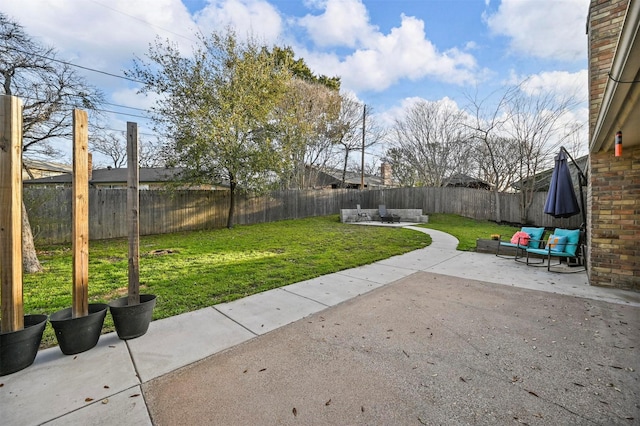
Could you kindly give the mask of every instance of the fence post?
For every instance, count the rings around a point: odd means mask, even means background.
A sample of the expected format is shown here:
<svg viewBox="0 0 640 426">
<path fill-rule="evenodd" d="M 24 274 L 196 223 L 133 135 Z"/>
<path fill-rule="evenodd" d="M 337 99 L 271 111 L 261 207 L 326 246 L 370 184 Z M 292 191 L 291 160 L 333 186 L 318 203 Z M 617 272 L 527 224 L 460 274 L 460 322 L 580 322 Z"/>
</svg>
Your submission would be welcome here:
<svg viewBox="0 0 640 426">
<path fill-rule="evenodd" d="M 24 326 L 24 316 L 22 278 L 22 241 L 21 237 L 22 215 L 22 145 L 22 103 L 19 98 L 2 94 L 0 98 L 0 242 L 1 306 L 2 314 L 1 318 L 2 332 L 10 332 L 22 330 Z"/>
</svg>

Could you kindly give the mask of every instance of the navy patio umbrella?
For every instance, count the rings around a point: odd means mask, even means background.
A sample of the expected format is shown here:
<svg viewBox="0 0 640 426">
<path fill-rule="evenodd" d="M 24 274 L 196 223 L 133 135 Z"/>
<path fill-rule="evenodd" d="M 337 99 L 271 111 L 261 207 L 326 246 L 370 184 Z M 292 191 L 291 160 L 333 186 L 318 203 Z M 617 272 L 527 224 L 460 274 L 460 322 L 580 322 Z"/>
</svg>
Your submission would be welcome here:
<svg viewBox="0 0 640 426">
<path fill-rule="evenodd" d="M 544 208 L 544 213 L 549 214 L 556 218 L 567 218 L 580 213 L 581 209 L 578 203 L 573 184 L 567 160 L 567 154 L 563 147 L 555 158 L 555 166 L 552 175 L 548 194 Z"/>
</svg>

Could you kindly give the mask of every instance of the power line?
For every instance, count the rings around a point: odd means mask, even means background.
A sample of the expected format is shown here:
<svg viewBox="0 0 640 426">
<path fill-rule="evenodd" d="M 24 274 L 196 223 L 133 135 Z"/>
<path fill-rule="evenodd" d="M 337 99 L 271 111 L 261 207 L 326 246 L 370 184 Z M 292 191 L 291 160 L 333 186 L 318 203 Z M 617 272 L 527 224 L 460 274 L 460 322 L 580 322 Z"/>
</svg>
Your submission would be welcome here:
<svg viewBox="0 0 640 426">
<path fill-rule="evenodd" d="M 142 84 L 146 84 L 145 82 L 131 78 L 88 67 L 61 60 L 51 57 L 31 52 L 27 52 L 20 49 L 14 47 L 10 47 L 11 50 L 27 55 L 35 56 L 44 59 L 63 64 L 69 66 L 78 68 L 97 73 L 137 83 Z"/>
<path fill-rule="evenodd" d="M 157 28 L 177 36 L 193 42 L 197 43 L 197 41 L 191 38 L 175 32 L 166 28 L 161 27 L 153 24 L 141 18 L 134 16 L 122 11 L 106 5 L 95 0 L 90 0 L 94 3 L 103 7 L 131 18 L 150 26 L 151 27 Z"/>
</svg>

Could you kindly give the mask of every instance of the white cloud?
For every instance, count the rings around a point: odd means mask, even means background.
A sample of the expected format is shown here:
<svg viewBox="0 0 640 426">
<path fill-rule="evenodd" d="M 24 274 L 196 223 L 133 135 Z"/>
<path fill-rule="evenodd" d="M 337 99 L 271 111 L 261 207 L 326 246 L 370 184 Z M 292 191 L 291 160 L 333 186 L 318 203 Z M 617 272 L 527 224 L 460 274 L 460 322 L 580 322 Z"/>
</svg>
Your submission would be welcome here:
<svg viewBox="0 0 640 426">
<path fill-rule="evenodd" d="M 575 96 L 579 101 L 583 102 L 587 100 L 587 86 L 588 74 L 587 70 L 583 70 L 573 73 L 565 71 L 558 71 L 544 72 L 531 76 L 526 82 L 523 87 L 525 91 L 531 94 L 536 94 L 549 91 L 567 96 Z"/>
<path fill-rule="evenodd" d="M 577 102 L 582 103 L 587 101 L 588 93 L 588 74 L 587 70 L 581 70 L 574 73 L 563 71 L 551 71 L 525 76 L 517 75 L 512 70 L 508 84 L 522 84 L 521 90 L 530 95 L 535 95 L 547 93 L 553 93 L 559 99 L 570 97 L 575 97 Z"/>
<path fill-rule="evenodd" d="M 281 35 L 282 29 L 282 19 L 277 9 L 265 0 L 209 0 L 209 4 L 196 14 L 194 18 L 198 25 L 206 34 L 212 30 L 223 30 L 227 27 L 232 27 L 240 38 L 251 36 L 269 43 L 275 43 Z"/>
<path fill-rule="evenodd" d="M 25 31 L 38 42 L 55 47 L 61 54 L 62 58 L 81 65 L 118 74 L 123 65 L 133 58 L 134 53 L 142 55 L 156 35 L 173 40 L 185 47 L 191 45 L 195 27 L 184 5 L 178 0 L 140 0 L 133 2 L 126 0 L 116 0 L 102 3 L 96 2 L 81 2 L 77 0 L 59 0 L 55 2 L 4 2 L 2 8 L 4 13 L 25 27 Z"/>
<path fill-rule="evenodd" d="M 312 3 L 314 7 L 323 6 L 325 11 L 319 15 L 308 15 L 298 20 L 298 24 L 306 29 L 314 43 L 319 46 L 342 46 L 355 47 L 364 43 L 377 32 L 377 27 L 370 25 L 367 7 L 359 0 L 330 0 L 320 3 Z"/>
<path fill-rule="evenodd" d="M 388 35 L 377 32 L 360 41 L 364 46 L 342 59 L 335 54 L 327 53 L 317 54 L 312 51 L 304 52 L 305 61 L 317 72 L 329 75 L 339 75 L 345 87 L 355 90 L 367 90 L 382 91 L 402 79 L 406 78 L 416 80 L 429 76 L 443 81 L 461 85 L 475 80 L 477 66 L 476 59 L 471 55 L 455 48 L 440 52 L 426 37 L 423 21 L 416 18 L 402 15 L 400 26 L 392 29 Z"/>
<path fill-rule="evenodd" d="M 503 0 L 496 13 L 485 17 L 487 24 L 493 33 L 511 38 L 510 48 L 513 53 L 541 58 L 573 61 L 586 58 L 586 52 L 587 42 L 585 32 L 586 21 L 589 5 L 589 0 L 557 0 L 551 1 L 529 0 Z"/>
</svg>

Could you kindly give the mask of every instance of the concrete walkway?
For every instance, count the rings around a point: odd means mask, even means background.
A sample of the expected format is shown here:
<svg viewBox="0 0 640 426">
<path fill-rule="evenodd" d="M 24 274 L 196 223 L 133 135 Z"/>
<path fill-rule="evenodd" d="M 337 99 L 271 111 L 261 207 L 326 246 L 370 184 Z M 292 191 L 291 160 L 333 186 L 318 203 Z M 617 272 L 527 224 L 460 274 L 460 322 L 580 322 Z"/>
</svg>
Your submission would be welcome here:
<svg viewBox="0 0 640 426">
<path fill-rule="evenodd" d="M 260 394 L 250 401 L 251 389 L 278 393 L 277 389 L 249 381 L 243 385 L 238 380 L 265 371 L 251 370 L 227 380 L 219 367 L 240 358 L 247 365 L 260 365 L 246 360 L 252 357 L 262 359 L 274 370 L 279 358 L 280 367 L 304 369 L 321 359 L 334 359 L 330 351 L 321 356 L 317 353 L 330 336 L 309 339 L 308 323 L 320 324 L 330 317 L 336 317 L 325 325 L 349 330 L 348 334 L 363 334 L 355 329 L 369 321 L 390 324 L 370 334 L 380 339 L 369 350 L 386 347 L 393 327 L 401 329 L 414 322 L 435 321 L 429 327 L 437 327 L 438 321 L 464 306 L 477 313 L 483 309 L 476 325 L 491 329 L 491 304 L 499 300 L 517 317 L 515 304 L 521 304 L 523 313 L 554 306 L 593 305 L 605 318 L 625 311 L 625 319 L 614 315 L 625 339 L 636 339 L 636 344 L 610 368 L 612 374 L 627 374 L 620 378 L 603 375 L 599 378 L 631 401 L 638 401 L 638 369 L 640 329 L 640 294 L 588 286 L 586 273 L 558 274 L 487 254 L 455 251 L 458 241 L 446 233 L 404 224 L 391 224 L 430 234 L 434 242 L 429 247 L 371 264 L 283 287 L 231 302 L 153 322 L 146 336 L 124 342 L 113 333 L 102 336 L 96 348 L 74 356 L 64 356 L 57 347 L 40 351 L 32 367 L 0 378 L 0 423 L 8 425 L 177 424 L 286 424 L 297 421 L 303 424 L 398 424 L 413 419 L 413 424 L 439 424 L 452 416 L 418 404 L 403 414 L 393 412 L 394 398 L 426 397 L 419 393 L 398 393 L 386 402 L 379 379 L 361 378 L 363 365 L 357 363 L 360 350 L 343 352 L 352 343 L 341 342 L 338 359 L 343 361 L 331 367 L 346 379 L 348 371 L 357 372 L 371 404 L 351 401 L 364 417 L 347 417 L 336 399 L 330 416 L 308 401 L 290 407 L 283 399 L 292 392 L 283 390 L 281 396 Z M 417 369 L 437 363 L 432 357 L 458 357 L 464 371 L 446 372 L 444 362 L 434 375 L 456 375 L 457 386 L 431 395 L 433 402 L 451 393 L 454 402 L 468 409 L 457 385 L 473 381 L 475 392 L 496 385 L 486 374 L 473 376 L 470 372 L 476 360 L 462 360 L 464 351 L 459 348 L 446 356 L 447 339 L 442 334 L 437 350 L 424 356 L 426 349 L 406 342 L 406 359 L 422 352 L 422 361 L 413 365 Z M 640 408 L 626 399 L 616 405 L 612 399 L 601 398 L 607 402 L 593 403 L 621 410 L 610 418 L 605 411 L 569 414 L 564 410 L 560 418 L 572 423 L 607 423 L 632 424 L 640 419 Z M 388 383 L 394 384 L 400 375 L 382 357 L 374 359 L 381 377 L 389 373 Z M 318 383 L 309 377 L 293 392 L 312 392 L 328 372 L 316 370 Z M 590 320 L 576 317 L 569 328 L 554 331 L 557 339 L 571 337 L 576 323 Z M 396 300 L 400 305 L 381 309 L 375 320 L 366 315 L 386 300 Z M 306 356 L 292 356 L 288 344 L 295 340 L 297 345 L 308 345 Z M 212 370 L 222 382 L 213 395 L 203 390 L 212 385 Z M 350 382 L 344 380 L 335 393 L 348 400 Z M 410 301 L 423 316 L 409 316 L 401 306 Z M 506 338 L 478 328 L 469 338 L 478 339 L 481 333 L 492 339 Z M 470 326 L 452 323 L 446 333 L 464 333 Z M 287 375 L 272 377 L 273 382 L 292 387 Z M 504 420 L 504 416 L 487 415 L 486 421 L 470 421 L 483 424 Z M 497 312 L 501 319 L 493 327 L 510 327 L 504 312 Z M 539 413 L 556 413 L 537 399 Z M 329 407 L 333 401 L 323 393 L 321 407 Z M 547 352 L 562 361 L 561 347 Z M 590 341 L 582 344 L 597 352 L 604 350 Z M 496 409 L 489 400 L 483 402 L 482 410 Z M 430 306 L 428 293 L 443 303 Z M 268 401 L 281 411 L 268 413 Z M 473 418 L 466 415 L 458 418 L 465 423 Z M 225 395 L 240 404 L 235 408 Z M 509 385 L 496 394 L 509 393 Z M 507 355 L 498 362 L 511 363 Z M 576 378 L 576 387 L 587 386 Z M 463 313 L 454 317 L 471 320 Z M 607 348 L 617 343 L 607 340 Z M 490 294 L 494 301 L 482 299 Z M 458 299 L 452 306 L 450 296 Z M 543 390 L 530 391 L 539 396 Z M 527 420 L 536 419 L 534 411 Z M 615 384 L 625 383 L 626 390 Z M 558 396 L 548 395 L 546 401 Z"/>
</svg>

